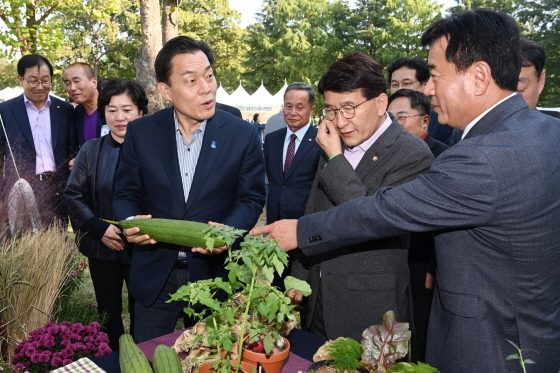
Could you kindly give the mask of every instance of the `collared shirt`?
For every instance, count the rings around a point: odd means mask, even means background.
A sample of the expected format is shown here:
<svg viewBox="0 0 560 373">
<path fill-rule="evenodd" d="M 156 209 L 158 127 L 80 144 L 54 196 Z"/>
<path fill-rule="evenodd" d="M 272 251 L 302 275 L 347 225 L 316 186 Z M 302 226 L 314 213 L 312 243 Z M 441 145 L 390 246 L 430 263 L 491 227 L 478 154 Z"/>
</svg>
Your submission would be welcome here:
<svg viewBox="0 0 560 373">
<path fill-rule="evenodd" d="M 96 138 L 98 115 L 98 109 L 94 110 L 93 114 L 87 114 L 85 107 L 83 113 L 83 117 L 84 129 L 83 127 L 84 141 L 86 142 L 92 138 Z"/>
<path fill-rule="evenodd" d="M 182 183 L 183 187 L 185 202 L 187 201 L 191 187 L 202 145 L 206 125 L 207 121 L 205 120 L 202 122 L 199 128 L 191 132 L 191 141 L 189 144 L 182 133 L 175 113 L 174 117 L 176 134 L 177 150 Z"/>
<path fill-rule="evenodd" d="M 385 120 L 378 130 L 368 139 L 362 143 L 358 145 L 351 148 L 344 146 L 344 155 L 348 161 L 352 166 L 355 169 L 360 162 L 363 157 L 365 153 L 375 142 L 387 129 L 391 125 L 392 121 L 389 115 L 385 114 Z"/>
<path fill-rule="evenodd" d="M 282 165 L 286 164 L 285 163 L 287 149 L 289 144 L 291 135 L 294 134 L 296 135 L 295 145 L 295 149 L 294 154 L 296 154 L 297 150 L 305 135 L 310 126 L 310 122 L 308 124 L 301 128 L 295 132 L 292 132 L 289 127 L 287 129 L 283 147 L 283 156 Z"/>
<path fill-rule="evenodd" d="M 50 117 L 50 106 L 51 102 L 50 95 L 47 95 L 47 100 L 41 109 L 39 111 L 36 107 L 24 94 L 24 101 L 33 137 L 36 155 L 36 174 L 41 174 L 45 172 L 49 172 L 56 171 L 56 166 L 52 144 L 51 126 Z"/>
<path fill-rule="evenodd" d="M 498 102 L 481 114 L 471 122 L 468 124 L 463 133 L 461 139 L 464 139 L 467 134 L 477 122 L 489 112 L 497 106 L 506 100 L 512 97 L 516 94 L 518 93 L 514 92 L 512 94 L 506 97 Z"/>
</svg>

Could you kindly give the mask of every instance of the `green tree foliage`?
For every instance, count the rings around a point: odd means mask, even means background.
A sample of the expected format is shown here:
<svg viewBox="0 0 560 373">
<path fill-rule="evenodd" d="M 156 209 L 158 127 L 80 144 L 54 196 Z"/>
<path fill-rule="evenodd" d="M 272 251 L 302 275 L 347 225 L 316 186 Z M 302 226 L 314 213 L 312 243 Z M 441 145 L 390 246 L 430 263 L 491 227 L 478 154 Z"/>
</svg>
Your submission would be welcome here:
<svg viewBox="0 0 560 373">
<path fill-rule="evenodd" d="M 214 67 L 217 79 L 223 85 L 226 90 L 233 91 L 238 85 L 242 71 L 241 58 L 247 53 L 248 47 L 244 44 L 242 39 L 246 31 L 238 26 L 241 18 L 240 13 L 230 8 L 227 0 L 201 0 L 181 3 L 179 14 L 179 34 L 207 42 L 213 50 L 216 62 Z"/>
<path fill-rule="evenodd" d="M 357 36 L 356 41 L 356 48 L 361 51 L 371 56 L 385 67 L 395 59 L 408 56 L 417 57 L 426 57 L 426 52 L 420 47 L 420 37 L 432 22 L 441 17 L 440 11 L 442 7 L 433 0 L 418 1 L 414 0 L 357 0 L 357 8 L 353 12 L 353 16 L 356 21 Z"/>
<path fill-rule="evenodd" d="M 9 61 L 3 57 L 0 61 L 0 90 L 9 87 L 15 87 L 20 86 L 16 79 L 17 73 L 16 65 L 15 61 Z"/>
<path fill-rule="evenodd" d="M 517 18 L 524 31 L 524 36 L 529 39 L 540 43 L 545 50 L 547 58 L 545 67 L 546 71 L 546 83 L 545 88 L 540 97 L 539 102 L 539 106 L 548 107 L 560 107 L 560 11 L 558 0 L 534 0 L 536 1 L 525 2 L 517 14 Z"/>
<path fill-rule="evenodd" d="M 346 2 L 336 1 L 332 6 L 328 0 L 265 0 L 262 11 L 258 15 L 259 22 L 249 27 L 246 42 L 252 48 L 244 63 L 247 70 L 244 76 L 249 91 L 257 89 L 258 85 L 262 81 L 272 94 L 283 86 L 285 78 L 288 82 L 301 81 L 315 86 L 327 66 L 346 51 L 351 50 L 351 36 L 353 32 L 346 29 L 348 25 L 345 19 L 349 13 L 349 8 Z M 333 19 L 341 22 L 336 24 Z"/>
<path fill-rule="evenodd" d="M 0 0 L 0 18 L 9 32 L 0 32 L 0 42 L 7 47 L 4 51 L 4 55 L 8 57 L 12 56 L 17 52 L 23 54 L 36 53 L 40 53 L 49 57 L 54 56 L 62 41 L 62 29 L 52 21 L 54 12 L 63 7 L 71 7 L 77 3 L 77 0 L 67 0 L 63 1 L 55 0 Z"/>
<path fill-rule="evenodd" d="M 64 31 L 64 42 L 57 52 L 57 57 L 51 60 L 61 73 L 70 64 L 76 62 L 85 62 L 91 65 L 98 76 L 102 78 L 134 79 L 135 75 L 133 65 L 140 44 L 139 37 L 140 31 L 138 6 L 134 0 L 84 0 L 76 7 L 66 10 L 63 16 L 56 17 L 56 22 Z M 56 86 L 57 92 L 64 89 L 61 84 Z"/>
</svg>

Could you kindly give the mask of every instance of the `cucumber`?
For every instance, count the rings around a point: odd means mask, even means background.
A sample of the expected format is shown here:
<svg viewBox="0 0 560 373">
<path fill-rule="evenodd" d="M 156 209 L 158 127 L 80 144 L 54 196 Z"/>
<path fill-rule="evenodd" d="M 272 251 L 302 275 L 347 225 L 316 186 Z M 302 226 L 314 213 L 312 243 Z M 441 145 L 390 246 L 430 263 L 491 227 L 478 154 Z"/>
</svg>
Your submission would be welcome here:
<svg viewBox="0 0 560 373">
<path fill-rule="evenodd" d="M 182 369 L 181 362 L 178 356 L 173 349 L 165 345 L 161 344 L 156 347 L 153 357 L 152 361 L 153 373 L 182 373 Z"/>
<path fill-rule="evenodd" d="M 204 223 L 181 220 L 155 218 L 149 219 L 140 218 L 136 219 L 123 220 L 118 222 L 101 219 L 104 221 L 122 228 L 129 228 L 138 227 L 140 230 L 139 234 L 147 234 L 153 239 L 159 242 L 168 243 L 189 247 L 201 247 L 211 249 L 224 246 L 226 242 L 222 239 L 217 237 L 212 237 L 206 232 L 212 226 Z"/>
<path fill-rule="evenodd" d="M 134 342 L 132 336 L 129 334 L 123 334 L 119 339 L 119 362 L 121 373 L 153 373 L 151 366 L 143 352 L 140 349 Z"/>
</svg>

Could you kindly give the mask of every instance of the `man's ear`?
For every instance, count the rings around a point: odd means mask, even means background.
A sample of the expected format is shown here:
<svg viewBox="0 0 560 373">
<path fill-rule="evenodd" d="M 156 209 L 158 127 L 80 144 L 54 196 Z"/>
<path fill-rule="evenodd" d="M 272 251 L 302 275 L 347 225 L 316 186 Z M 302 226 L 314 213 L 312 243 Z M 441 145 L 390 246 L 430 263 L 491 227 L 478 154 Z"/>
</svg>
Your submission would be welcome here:
<svg viewBox="0 0 560 373">
<path fill-rule="evenodd" d="M 541 94 L 543 90 L 545 85 L 546 75 L 546 70 L 543 69 L 539 78 L 538 85 L 538 89 L 539 95 Z"/>
<path fill-rule="evenodd" d="M 484 94 L 492 81 L 491 69 L 487 62 L 483 61 L 478 61 L 468 68 L 468 71 L 471 70 L 470 73 L 473 74 L 474 82 L 474 90 L 473 94 L 476 96 L 480 96 Z"/>
<path fill-rule="evenodd" d="M 172 101 L 169 94 L 169 88 L 166 83 L 160 82 L 157 83 L 157 88 L 161 95 L 167 100 L 172 102 Z"/>
<path fill-rule="evenodd" d="M 388 105 L 388 96 L 384 93 L 383 93 L 379 95 L 377 99 L 378 105 L 378 116 L 383 116 L 385 113 L 387 109 Z"/>
</svg>

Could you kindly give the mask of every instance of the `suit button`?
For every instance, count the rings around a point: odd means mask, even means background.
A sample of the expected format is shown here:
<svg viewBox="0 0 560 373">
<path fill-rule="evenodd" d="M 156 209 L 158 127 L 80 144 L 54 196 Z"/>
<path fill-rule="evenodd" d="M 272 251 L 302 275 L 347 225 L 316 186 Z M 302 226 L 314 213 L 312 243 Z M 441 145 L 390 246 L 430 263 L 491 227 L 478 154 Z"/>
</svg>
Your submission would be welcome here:
<svg viewBox="0 0 560 373">
<path fill-rule="evenodd" d="M 285 189 L 286 188 L 285 185 L 281 185 L 283 186 L 280 188 Z"/>
</svg>

